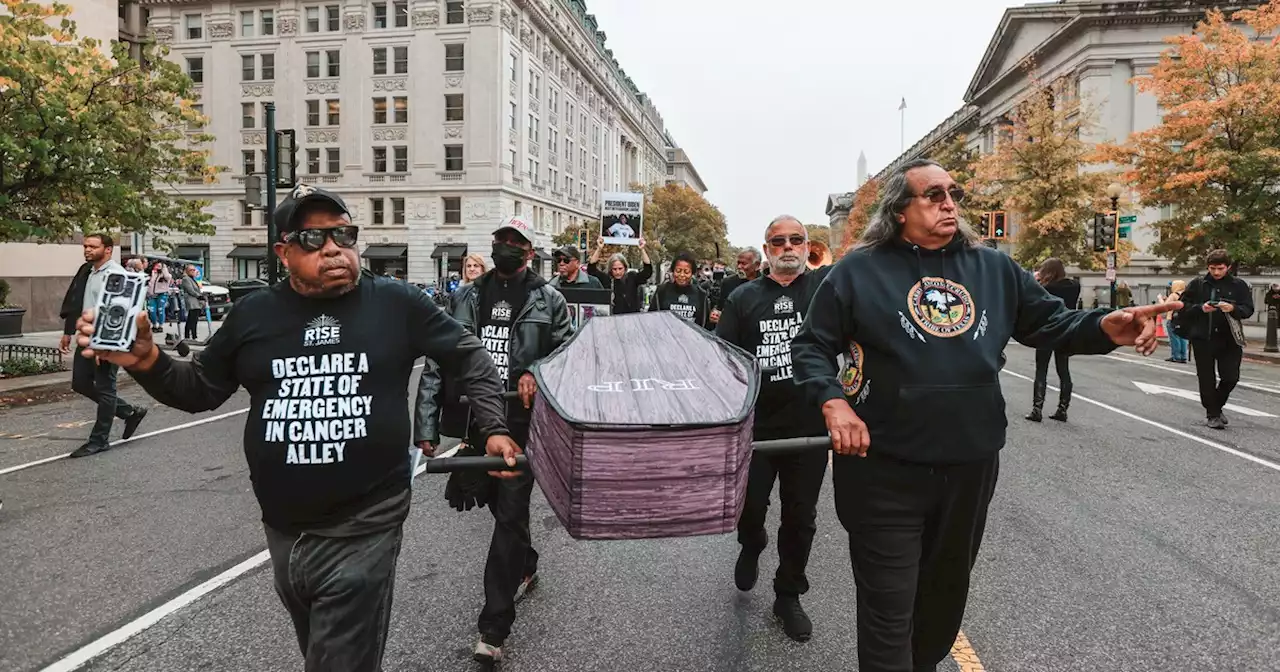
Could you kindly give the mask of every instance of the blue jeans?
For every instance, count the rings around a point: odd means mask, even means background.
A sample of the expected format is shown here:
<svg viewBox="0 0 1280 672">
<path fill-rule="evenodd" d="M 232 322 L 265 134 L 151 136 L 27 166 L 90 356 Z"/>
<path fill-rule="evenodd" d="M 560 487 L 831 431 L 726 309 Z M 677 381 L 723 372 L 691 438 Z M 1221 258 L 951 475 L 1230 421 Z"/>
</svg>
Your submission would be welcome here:
<svg viewBox="0 0 1280 672">
<path fill-rule="evenodd" d="M 1189 344 L 1188 340 L 1180 337 L 1170 331 L 1168 334 L 1171 352 L 1171 358 L 1178 361 L 1184 362 L 1188 360 L 1188 356 Z"/>
<path fill-rule="evenodd" d="M 168 294 L 161 294 L 150 298 L 148 302 L 148 310 L 151 322 L 155 325 L 162 325 L 166 320 L 168 298 Z"/>
<path fill-rule="evenodd" d="M 380 672 L 389 628 L 396 565 L 402 542 L 402 526 L 380 532 L 354 537 L 322 537 L 310 534 L 287 534 L 264 525 L 274 573 L 276 591 L 292 620 L 307 672 Z"/>
</svg>

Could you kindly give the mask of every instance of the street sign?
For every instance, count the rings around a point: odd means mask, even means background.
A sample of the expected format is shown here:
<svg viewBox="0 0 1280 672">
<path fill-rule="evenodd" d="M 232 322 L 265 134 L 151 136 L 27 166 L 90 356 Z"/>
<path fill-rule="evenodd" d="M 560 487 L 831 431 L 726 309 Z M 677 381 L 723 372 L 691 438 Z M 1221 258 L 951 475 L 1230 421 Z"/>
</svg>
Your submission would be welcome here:
<svg viewBox="0 0 1280 672">
<path fill-rule="evenodd" d="M 1106 280 L 1109 282 L 1114 282 L 1117 276 L 1115 268 L 1108 268 L 1106 272 Z"/>
<path fill-rule="evenodd" d="M 1107 258 L 1107 266 L 1108 270 L 1114 270 L 1117 266 L 1117 255 L 1114 251 L 1108 253 Z"/>
<path fill-rule="evenodd" d="M 1118 230 L 1118 239 L 1128 239 L 1130 236 L 1131 226 L 1127 225 L 1121 225 Z"/>
<path fill-rule="evenodd" d="M 1119 217 L 1119 224 L 1133 224 L 1137 223 L 1137 215 L 1127 215 Z"/>
</svg>

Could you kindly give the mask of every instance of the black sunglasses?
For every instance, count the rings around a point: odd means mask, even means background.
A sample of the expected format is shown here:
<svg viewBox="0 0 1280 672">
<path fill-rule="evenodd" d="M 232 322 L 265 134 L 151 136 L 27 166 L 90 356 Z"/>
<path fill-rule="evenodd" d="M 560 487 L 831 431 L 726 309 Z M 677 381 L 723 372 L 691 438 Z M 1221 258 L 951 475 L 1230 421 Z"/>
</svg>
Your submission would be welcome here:
<svg viewBox="0 0 1280 672">
<path fill-rule="evenodd" d="M 926 190 L 921 196 L 927 199 L 934 204 L 940 204 L 944 203 L 948 195 L 956 205 L 964 201 L 965 192 L 962 187 L 956 185 L 947 190 L 937 187 Z"/>
<path fill-rule="evenodd" d="M 287 234 L 282 240 L 286 243 L 297 242 L 302 249 L 308 252 L 318 251 L 324 247 L 327 239 L 332 239 L 337 246 L 344 248 L 353 248 L 357 245 L 359 227 L 351 225 L 313 229 L 304 229 Z"/>
<path fill-rule="evenodd" d="M 789 241 L 792 246 L 797 247 L 802 246 L 806 241 L 805 237 L 800 235 L 793 235 L 789 237 L 785 236 L 775 236 L 769 239 L 768 241 L 771 246 L 777 248 L 785 246 Z"/>
</svg>

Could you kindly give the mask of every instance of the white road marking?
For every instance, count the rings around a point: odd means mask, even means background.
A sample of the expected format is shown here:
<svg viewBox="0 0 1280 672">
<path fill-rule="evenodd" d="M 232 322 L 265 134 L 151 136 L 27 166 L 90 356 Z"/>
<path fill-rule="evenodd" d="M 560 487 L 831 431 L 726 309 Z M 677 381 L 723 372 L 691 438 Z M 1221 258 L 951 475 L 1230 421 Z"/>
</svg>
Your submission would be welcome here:
<svg viewBox="0 0 1280 672">
<path fill-rule="evenodd" d="M 1273 470 L 1280 472 L 1280 464 L 1246 453 L 1175 428 L 1137 415 L 1105 403 L 1090 399 L 1073 392 L 1073 398 L 1105 409 L 1131 419 L 1157 428 L 1215 449 L 1255 463 Z M 1005 369 L 1001 372 L 1023 380 L 1034 382 L 1033 378 Z M 1052 391 L 1059 391 L 1058 387 L 1048 386 Z"/>
<path fill-rule="evenodd" d="M 1101 356 L 1109 359 L 1152 368 L 1183 375 L 1197 376 L 1193 367 L 1189 370 L 1185 368 L 1181 369 L 1141 360 L 1128 356 L 1111 354 Z M 1236 386 L 1273 394 L 1280 394 L 1280 386 L 1241 380 Z"/>
<path fill-rule="evenodd" d="M 245 408 L 169 427 L 111 442 L 113 448 L 117 446 L 151 437 L 202 425 L 246 413 L 251 409 Z M 11 467 L 0 469 L 0 476 L 68 458 L 71 453 L 54 456 Z M 414 365 L 414 369 L 422 368 L 423 365 Z"/>
<path fill-rule="evenodd" d="M 47 667 L 41 672 L 73 672 L 97 657 L 105 653 L 214 591 L 229 584 L 237 578 L 266 563 L 270 558 L 268 550 L 263 550 L 231 568 L 185 592 L 136 619 L 93 641 Z M 461 445 L 440 453 L 439 457 L 452 457 Z M 421 464 L 414 471 L 415 478 L 425 472 L 425 464 Z"/>
<path fill-rule="evenodd" d="M 1133 381 L 1134 385 L 1146 394 L 1153 395 L 1158 395 L 1162 394 L 1174 396 L 1199 403 L 1200 399 L 1199 393 L 1170 387 Z M 1229 403 L 1222 408 L 1247 416 L 1276 418 L 1276 415 Z"/>
</svg>

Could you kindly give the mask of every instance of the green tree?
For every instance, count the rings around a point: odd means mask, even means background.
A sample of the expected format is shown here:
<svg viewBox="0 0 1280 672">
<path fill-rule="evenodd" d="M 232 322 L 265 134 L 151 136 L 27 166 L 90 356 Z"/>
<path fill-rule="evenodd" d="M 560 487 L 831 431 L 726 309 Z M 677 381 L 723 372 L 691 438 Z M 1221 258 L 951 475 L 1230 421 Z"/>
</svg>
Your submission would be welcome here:
<svg viewBox="0 0 1280 672">
<path fill-rule="evenodd" d="M 957 134 L 938 147 L 929 158 L 943 166 L 957 183 L 966 189 L 965 200 L 961 208 L 963 216 L 972 226 L 980 226 L 980 218 L 984 213 L 999 210 L 1002 206 L 998 198 L 982 193 L 974 179 L 977 161 L 982 157 L 978 150 L 970 148 L 968 135 L 964 134 Z"/>
<path fill-rule="evenodd" d="M 839 259 L 855 245 L 878 208 L 881 200 L 881 192 L 880 183 L 873 178 L 863 184 L 854 194 L 853 202 L 843 230 L 843 238 L 840 245 L 832 249 L 833 258 Z"/>
<path fill-rule="evenodd" d="M 1238 11 L 1229 21 L 1219 9 L 1210 10 L 1192 33 L 1166 38 L 1172 47 L 1164 52 L 1149 76 L 1136 79 L 1140 91 L 1153 93 L 1164 113 L 1161 125 L 1132 135 L 1124 144 L 1103 147 L 1101 156 L 1126 168 L 1123 179 L 1134 186 L 1142 203 L 1151 207 L 1171 206 L 1172 215 L 1153 224 L 1160 237 L 1152 250 L 1180 265 L 1190 259 L 1199 259 L 1212 248 L 1225 248 L 1246 267 L 1280 266 L 1280 28 L 1280 0 L 1273 0 L 1258 10 Z"/>
<path fill-rule="evenodd" d="M 149 45 L 143 51 L 144 66 L 130 58 L 125 47 L 117 44 L 107 56 L 94 38 L 79 39 L 67 5 L 3 0 L 5 16 L 0 16 L 0 241 L 29 240 L 58 241 L 77 231 L 145 232 L 161 241 L 168 232 L 212 233 L 205 202 L 186 198 L 177 193 L 189 182 L 214 181 L 221 169 L 210 166 L 202 146 L 213 138 L 199 131 L 207 122 L 192 105 L 192 82 L 178 65 L 163 58 L 166 52 Z"/>
<path fill-rule="evenodd" d="M 1090 125 L 1090 116 L 1071 87 L 1063 80 L 1050 85 L 1037 82 L 1033 73 L 1031 90 L 1009 115 L 1011 123 L 1004 129 L 1007 135 L 997 145 L 996 151 L 981 158 L 974 165 L 969 191 L 978 199 L 1001 200 L 1004 210 L 1016 214 L 1019 225 L 1013 256 L 1024 266 L 1031 268 L 1052 255 L 1067 263 L 1091 269 L 1104 265 L 1104 256 L 1093 252 L 1086 236 L 1094 213 L 1110 207 L 1105 194 L 1107 185 L 1115 179 L 1114 174 L 1090 169 L 1094 147 L 1079 138 Z"/>
</svg>

